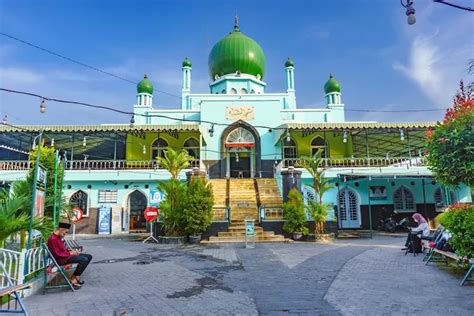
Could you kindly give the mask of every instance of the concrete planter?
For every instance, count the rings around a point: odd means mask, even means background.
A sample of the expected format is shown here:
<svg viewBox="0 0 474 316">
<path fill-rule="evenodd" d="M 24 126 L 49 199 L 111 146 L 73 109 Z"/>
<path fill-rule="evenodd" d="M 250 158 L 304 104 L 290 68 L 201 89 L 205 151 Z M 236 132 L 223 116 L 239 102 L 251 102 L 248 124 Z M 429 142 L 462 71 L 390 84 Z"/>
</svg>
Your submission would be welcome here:
<svg viewBox="0 0 474 316">
<path fill-rule="evenodd" d="M 201 240 L 202 236 L 203 235 L 199 234 L 197 235 L 193 235 L 195 236 L 190 235 L 189 238 L 190 245 L 191 244 L 199 244 Z"/>
<path fill-rule="evenodd" d="M 162 244 L 185 244 L 187 240 L 187 237 L 185 236 L 172 237 L 164 236 L 159 236 L 158 239 L 159 243 Z"/>
</svg>

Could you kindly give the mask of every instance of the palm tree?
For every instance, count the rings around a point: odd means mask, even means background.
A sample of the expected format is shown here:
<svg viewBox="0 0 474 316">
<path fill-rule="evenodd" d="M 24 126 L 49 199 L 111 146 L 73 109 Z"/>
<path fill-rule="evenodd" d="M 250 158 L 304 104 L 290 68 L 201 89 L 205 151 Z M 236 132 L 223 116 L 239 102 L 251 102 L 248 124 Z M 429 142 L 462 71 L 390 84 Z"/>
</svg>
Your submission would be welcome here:
<svg viewBox="0 0 474 316">
<path fill-rule="evenodd" d="M 313 188 L 319 200 L 319 203 L 312 201 L 309 202 L 308 209 L 311 213 L 315 222 L 315 233 L 319 234 L 324 232 L 324 224 L 326 216 L 326 206 L 323 202 L 323 197 L 324 193 L 331 189 L 333 186 L 329 183 L 329 179 L 323 176 L 324 170 L 322 166 L 324 162 L 323 158 L 321 156 L 321 151 L 319 151 L 312 157 L 302 157 L 302 165 L 310 174 L 313 178 Z"/>
<path fill-rule="evenodd" d="M 172 179 L 177 179 L 180 172 L 188 167 L 192 158 L 185 150 L 176 151 L 169 147 L 164 153 L 164 157 L 157 157 L 157 161 L 159 166 L 165 169 L 171 173 Z"/>
<path fill-rule="evenodd" d="M 31 198 L 28 196 L 10 196 L 6 190 L 3 190 L 0 194 L 0 246 L 3 247 L 5 240 L 10 236 L 17 233 L 28 231 L 30 223 L 30 219 L 28 205 L 31 205 Z M 51 226 L 48 218 L 45 217 L 41 218 L 34 218 L 32 228 L 41 232 L 44 237 L 50 233 Z"/>
</svg>

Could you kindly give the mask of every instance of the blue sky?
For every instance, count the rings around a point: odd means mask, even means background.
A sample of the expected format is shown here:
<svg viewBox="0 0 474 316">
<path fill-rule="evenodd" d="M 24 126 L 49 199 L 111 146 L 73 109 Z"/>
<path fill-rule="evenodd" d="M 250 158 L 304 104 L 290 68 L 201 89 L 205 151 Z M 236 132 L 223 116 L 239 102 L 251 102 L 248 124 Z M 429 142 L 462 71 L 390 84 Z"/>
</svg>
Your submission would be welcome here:
<svg viewBox="0 0 474 316">
<path fill-rule="evenodd" d="M 281 92 L 285 90 L 284 62 L 289 55 L 295 62 L 296 90 L 298 107 L 322 107 L 324 103 L 323 85 L 332 71 L 342 86 L 342 97 L 347 109 L 367 109 L 386 110 L 444 108 L 449 105 L 460 79 L 473 80 L 466 72 L 468 59 L 474 58 L 474 14 L 459 10 L 427 0 L 415 0 L 417 24 L 407 26 L 405 12 L 398 0 L 230 1 L 129 1 L 125 0 L 107 1 L 52 1 L 0 0 L 0 30 L 72 58 L 138 82 L 146 72 L 158 89 L 178 96 L 181 90 L 181 62 L 186 55 L 193 61 L 192 92 L 208 92 L 209 79 L 206 60 L 213 45 L 232 30 L 234 15 L 238 13 L 241 31 L 253 38 L 262 46 L 267 59 L 266 72 L 267 92 Z M 54 97 L 110 106 L 130 111 L 135 101 L 135 86 L 76 65 L 0 35 L 0 86 Z M 46 114 L 40 114 L 38 99 L 0 92 L 0 115 L 8 114 L 10 124 L 75 124 L 126 123 L 130 119 L 119 114 L 48 102 Z M 368 113 L 346 112 L 347 120 L 408 121 L 441 119 L 443 112 L 407 113 Z M 155 91 L 154 106 L 158 108 L 177 108 L 179 99 Z M 457 3 L 474 6 L 473 0 L 452 0 Z"/>
</svg>

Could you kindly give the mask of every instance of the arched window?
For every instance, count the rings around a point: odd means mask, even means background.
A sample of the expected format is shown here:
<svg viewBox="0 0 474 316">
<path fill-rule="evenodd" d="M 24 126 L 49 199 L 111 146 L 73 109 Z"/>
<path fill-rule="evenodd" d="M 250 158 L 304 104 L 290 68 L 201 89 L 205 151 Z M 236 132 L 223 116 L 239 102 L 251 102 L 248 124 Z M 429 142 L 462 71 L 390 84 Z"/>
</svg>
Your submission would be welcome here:
<svg viewBox="0 0 474 316">
<path fill-rule="evenodd" d="M 199 159 L 200 154 L 200 150 L 199 141 L 198 141 L 193 137 L 189 138 L 184 142 L 184 148 L 188 153 L 191 156 L 195 159 Z"/>
<path fill-rule="evenodd" d="M 395 191 L 393 195 L 394 205 L 394 210 L 397 211 L 411 212 L 415 211 L 415 202 L 413 194 L 409 189 L 404 186 L 401 186 Z"/>
<path fill-rule="evenodd" d="M 226 89 L 223 89 L 221 93 L 222 94 L 226 94 Z"/>
<path fill-rule="evenodd" d="M 296 144 L 292 138 L 291 137 L 289 143 L 286 138 L 286 136 L 283 140 L 283 158 L 286 159 L 292 159 L 297 158 L 297 151 Z"/>
<path fill-rule="evenodd" d="M 255 90 L 253 88 L 250 92 L 251 94 L 255 94 Z"/>
<path fill-rule="evenodd" d="M 230 91 L 230 94 L 237 94 L 237 90 L 234 88 L 233 87 Z"/>
<path fill-rule="evenodd" d="M 247 89 L 243 88 L 240 90 L 241 95 L 242 94 L 247 94 Z"/>
<path fill-rule="evenodd" d="M 318 136 L 317 136 L 312 140 L 311 145 L 311 155 L 313 156 L 318 152 L 320 152 L 320 156 L 321 158 L 325 158 L 327 157 L 326 154 L 327 153 L 326 148 L 326 143 L 325 141 L 322 137 Z"/>
<path fill-rule="evenodd" d="M 348 188 L 344 188 L 344 189 L 340 191 L 338 195 L 338 199 L 340 218 L 340 222 L 346 222 L 346 225 L 342 224 L 341 226 L 345 226 L 352 221 L 359 221 L 359 209 L 360 207 L 357 195 L 353 190 Z"/>
<path fill-rule="evenodd" d="M 82 210 L 84 215 L 88 215 L 88 195 L 85 191 L 80 190 L 76 192 L 70 197 L 69 203 L 71 206 L 80 208 Z"/>
<path fill-rule="evenodd" d="M 153 142 L 152 147 L 152 160 L 156 159 L 158 157 L 164 157 L 164 152 L 167 148 L 168 146 L 168 142 L 162 138 L 159 138 Z"/>
</svg>

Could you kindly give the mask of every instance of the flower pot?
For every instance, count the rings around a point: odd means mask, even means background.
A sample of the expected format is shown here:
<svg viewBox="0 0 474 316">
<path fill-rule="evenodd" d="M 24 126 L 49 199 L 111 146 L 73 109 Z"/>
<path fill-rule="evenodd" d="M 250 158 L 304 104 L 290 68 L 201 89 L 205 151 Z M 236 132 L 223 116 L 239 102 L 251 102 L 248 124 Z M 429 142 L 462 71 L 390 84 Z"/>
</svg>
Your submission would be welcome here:
<svg viewBox="0 0 474 316">
<path fill-rule="evenodd" d="M 159 243 L 162 244 L 183 244 L 186 242 L 187 238 L 186 236 L 170 237 L 172 236 L 159 236 L 158 239 Z"/>
<path fill-rule="evenodd" d="M 199 244 L 201 240 L 202 235 L 200 234 L 196 234 L 198 235 L 191 235 L 189 236 L 189 240 L 190 244 Z"/>
<path fill-rule="evenodd" d="M 294 232 L 293 235 L 293 240 L 297 241 L 298 240 L 302 239 L 303 235 L 301 232 Z"/>
</svg>

